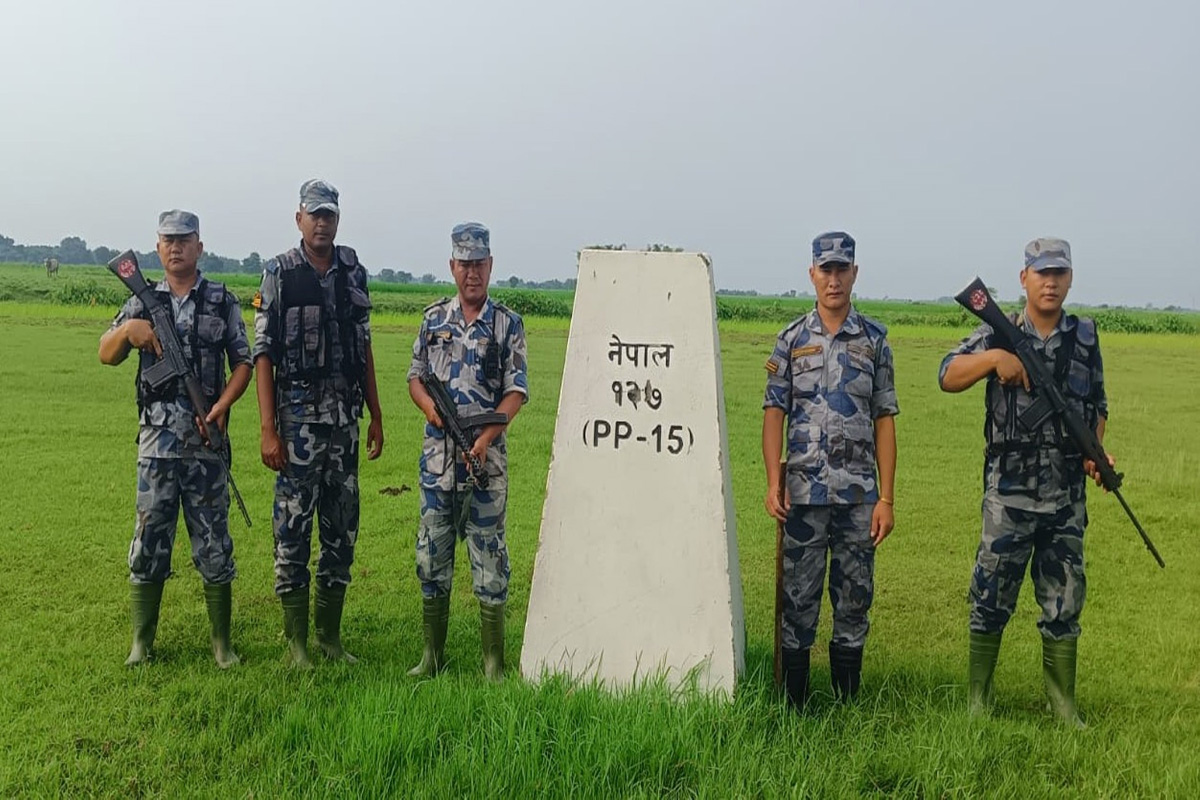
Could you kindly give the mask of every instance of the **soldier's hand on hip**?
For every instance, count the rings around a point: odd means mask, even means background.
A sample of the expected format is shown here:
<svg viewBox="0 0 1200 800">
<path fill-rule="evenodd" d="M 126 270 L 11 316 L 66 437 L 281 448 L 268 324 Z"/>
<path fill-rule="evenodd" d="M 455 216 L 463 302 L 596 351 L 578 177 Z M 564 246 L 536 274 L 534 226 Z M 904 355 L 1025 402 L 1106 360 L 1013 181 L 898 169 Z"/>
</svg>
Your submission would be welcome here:
<svg viewBox="0 0 1200 800">
<path fill-rule="evenodd" d="M 377 417 L 373 417 L 369 422 L 367 436 L 368 460 L 375 460 L 380 456 L 383 448 L 384 438 L 383 428 L 381 419 Z"/>
<path fill-rule="evenodd" d="M 893 508 L 889 503 L 877 502 L 873 510 L 870 531 L 873 544 L 877 547 L 890 533 L 894 528 L 894 513 Z"/>
<path fill-rule="evenodd" d="M 282 441 L 276 431 L 272 430 L 263 431 L 261 446 L 261 459 L 265 466 L 277 472 L 284 470 L 287 464 L 287 453 Z"/>
<path fill-rule="evenodd" d="M 769 487 L 764 503 L 767 511 L 770 516 L 781 522 L 785 522 L 787 518 L 790 507 L 790 500 L 786 488 L 782 494 L 782 498 L 778 487 Z"/>
<path fill-rule="evenodd" d="M 152 352 L 161 357 L 162 353 L 162 347 L 154 332 L 152 325 L 148 320 L 140 319 L 131 319 L 124 322 L 126 339 L 131 346 L 146 352 Z"/>
<path fill-rule="evenodd" d="M 1005 350 L 994 350 L 996 361 L 995 371 L 1000 383 L 1005 386 L 1011 386 L 1022 385 L 1027 392 L 1031 388 L 1029 378 L 1023 365 L 1017 356 Z"/>
</svg>

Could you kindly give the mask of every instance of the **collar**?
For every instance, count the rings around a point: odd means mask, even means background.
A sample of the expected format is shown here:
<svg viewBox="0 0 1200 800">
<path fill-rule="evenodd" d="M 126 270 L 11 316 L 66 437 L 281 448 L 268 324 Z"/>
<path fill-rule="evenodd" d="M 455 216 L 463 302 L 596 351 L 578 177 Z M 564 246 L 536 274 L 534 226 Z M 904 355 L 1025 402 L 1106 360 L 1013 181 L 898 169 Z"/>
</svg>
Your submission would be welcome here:
<svg viewBox="0 0 1200 800">
<path fill-rule="evenodd" d="M 851 303 L 848 315 L 839 330 L 837 335 L 846 334 L 852 336 L 860 334 L 862 330 L 861 316 Z M 805 325 L 810 331 L 826 336 L 830 335 L 825 328 L 818 311 L 815 307 L 808 315 Z"/>
<path fill-rule="evenodd" d="M 494 304 L 489 294 L 485 299 L 484 303 L 479 314 L 471 324 L 482 322 L 488 325 L 489 329 L 492 328 L 492 324 L 494 317 Z M 466 324 L 460 300 L 457 294 L 450 301 L 448 313 L 448 318 L 464 327 L 470 327 Z"/>
<path fill-rule="evenodd" d="M 1064 310 L 1060 310 L 1060 315 L 1048 339 L 1056 333 L 1061 334 L 1068 332 L 1074 328 L 1075 323 Z M 1021 329 L 1025 334 L 1034 336 L 1040 339 L 1041 337 L 1039 333 L 1029 317 L 1025 309 L 1023 309 L 1019 320 Z"/>
<path fill-rule="evenodd" d="M 317 274 L 319 278 L 323 279 L 339 269 L 340 263 L 337 244 L 332 245 L 332 260 L 330 265 L 324 274 L 320 273 L 312 263 L 308 256 L 303 240 L 301 240 L 298 249 L 305 264 Z"/>
<path fill-rule="evenodd" d="M 205 279 L 200 270 L 197 270 L 195 282 L 186 295 L 179 297 L 175 296 L 165 276 L 156 283 L 154 287 L 155 291 L 165 293 L 174 299 L 179 302 L 194 297 L 197 292 L 200 288 Z"/>
</svg>

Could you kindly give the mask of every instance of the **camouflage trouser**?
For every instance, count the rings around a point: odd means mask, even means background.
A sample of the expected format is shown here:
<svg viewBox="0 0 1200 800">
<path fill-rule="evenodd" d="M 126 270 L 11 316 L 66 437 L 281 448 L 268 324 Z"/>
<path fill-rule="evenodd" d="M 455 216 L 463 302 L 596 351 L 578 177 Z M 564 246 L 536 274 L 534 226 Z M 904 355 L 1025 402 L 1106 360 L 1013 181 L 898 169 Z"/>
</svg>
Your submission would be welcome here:
<svg viewBox="0 0 1200 800">
<path fill-rule="evenodd" d="M 829 554 L 829 575 L 828 590 L 833 610 L 833 642 L 846 647 L 862 648 L 869 628 L 868 614 L 873 598 L 874 547 L 870 537 L 870 526 L 874 504 L 823 505 L 793 505 L 790 509 L 783 533 L 783 593 L 782 648 L 787 649 L 808 649 L 814 645 L 825 578 L 827 550 Z"/>
<path fill-rule="evenodd" d="M 288 452 L 288 464 L 277 478 L 272 522 L 275 544 L 276 594 L 308 586 L 311 578 L 309 568 L 314 511 L 318 519 L 320 549 L 316 577 L 323 586 L 348 585 L 350 578 L 360 514 L 358 475 L 359 427 L 356 422 L 345 426 L 283 421 L 280 433 Z"/>
<path fill-rule="evenodd" d="M 971 583 L 970 631 L 980 633 L 1001 633 L 1015 609 L 1026 566 L 1032 560 L 1030 572 L 1037 601 L 1043 612 L 1037 625 L 1043 636 L 1055 640 L 1078 638 L 1080 631 L 1078 620 L 1085 600 L 1086 588 L 1083 555 L 1083 535 L 1087 520 L 1085 501 L 1080 500 L 1051 513 L 1042 513 L 1006 507 L 993 494 L 984 495 L 982 535 Z"/>
<path fill-rule="evenodd" d="M 143 457 L 138 459 L 137 519 L 128 557 L 131 582 L 140 584 L 161 582 L 171 574 L 171 555 L 181 506 L 191 542 L 193 563 L 205 582 L 213 584 L 231 583 L 236 574 L 233 556 L 233 544 L 228 527 L 229 495 L 224 470 L 215 458 L 165 458 Z"/>
<path fill-rule="evenodd" d="M 457 533 L 461 533 L 466 540 L 475 594 L 483 603 L 496 604 L 506 602 L 510 568 L 505 538 L 505 524 L 507 493 L 506 482 L 493 480 L 488 490 L 478 490 L 460 483 L 457 492 L 422 486 L 420 521 L 416 544 L 416 567 L 424 598 L 448 595 L 451 590 Z M 462 502 L 470 502 L 470 508 L 464 531 L 455 531 Z"/>
</svg>

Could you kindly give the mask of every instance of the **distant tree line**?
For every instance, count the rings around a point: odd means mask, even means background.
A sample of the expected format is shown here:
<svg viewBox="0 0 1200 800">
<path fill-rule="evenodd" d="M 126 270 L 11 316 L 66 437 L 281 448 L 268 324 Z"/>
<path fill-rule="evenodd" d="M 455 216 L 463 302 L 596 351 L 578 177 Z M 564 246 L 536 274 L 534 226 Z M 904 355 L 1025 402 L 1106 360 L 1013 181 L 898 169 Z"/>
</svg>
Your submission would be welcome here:
<svg viewBox="0 0 1200 800">
<path fill-rule="evenodd" d="M 121 251 L 103 246 L 89 248 L 85 240 L 75 236 L 66 237 L 57 245 L 28 245 L 18 244 L 11 237 L 0 235 L 0 262 L 13 262 L 40 263 L 47 258 L 57 258 L 61 264 L 91 264 L 104 265 Z M 205 252 L 201 257 L 198 266 L 203 271 L 213 273 L 260 273 L 262 268 L 262 257 L 255 251 L 242 260 L 221 256 L 215 253 Z M 159 270 L 161 265 L 156 252 L 136 252 L 141 266 L 145 269 Z"/>
</svg>

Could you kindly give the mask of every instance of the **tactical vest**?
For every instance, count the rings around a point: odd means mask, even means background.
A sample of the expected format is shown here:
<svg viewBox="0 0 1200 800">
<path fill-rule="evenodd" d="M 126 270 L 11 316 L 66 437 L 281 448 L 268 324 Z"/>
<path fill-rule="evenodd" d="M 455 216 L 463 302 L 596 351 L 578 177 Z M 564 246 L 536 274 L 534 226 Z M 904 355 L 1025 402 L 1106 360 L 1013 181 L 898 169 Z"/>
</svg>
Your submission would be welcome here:
<svg viewBox="0 0 1200 800">
<path fill-rule="evenodd" d="M 192 327 L 179 333 L 184 351 L 199 379 L 206 399 L 210 405 L 218 399 L 225 386 L 225 342 L 227 335 L 227 323 L 233 299 L 223 284 L 200 278 L 194 297 L 195 308 Z M 142 371 L 155 363 L 158 356 L 140 350 L 136 384 L 139 410 L 144 410 L 149 403 L 171 401 L 186 396 L 177 383 L 168 383 L 154 390 L 145 385 L 141 379 Z M 156 290 L 155 294 L 168 310 L 174 323 L 174 313 L 170 292 Z M 149 320 L 149 312 L 143 307 L 137 317 Z"/>
<path fill-rule="evenodd" d="M 1077 450 L 1060 423 L 1047 423 L 1032 432 L 1020 424 L 1019 416 L 1033 401 L 1023 388 L 1002 386 L 994 375 L 987 381 L 986 396 L 985 434 L 988 456 L 1014 452 L 1031 453 L 1040 449 L 1058 449 L 1070 454 L 1077 454 Z M 1060 331 L 1061 342 L 1055 355 L 1053 374 L 1075 412 L 1081 413 L 1088 428 L 1094 431 L 1099 421 L 1099 411 L 1092 398 L 1091 377 L 1098 363 L 1099 355 L 1094 322 L 1090 319 L 1080 319 L 1068 314 L 1066 330 Z M 1020 327 L 1019 316 L 1014 314 L 1010 318 Z"/>
<path fill-rule="evenodd" d="M 311 381 L 327 378 L 340 371 L 352 385 L 361 385 L 365 380 L 368 302 L 355 296 L 348 285 L 349 271 L 358 266 L 355 251 L 349 247 L 337 246 L 338 267 L 334 274 L 335 313 L 330 314 L 327 310 L 319 276 L 297 247 L 278 257 L 280 272 L 280 310 L 278 316 L 279 334 L 276 339 L 282 346 L 277 363 L 280 382 L 295 380 Z"/>
</svg>

